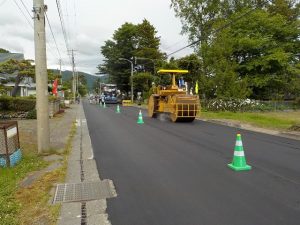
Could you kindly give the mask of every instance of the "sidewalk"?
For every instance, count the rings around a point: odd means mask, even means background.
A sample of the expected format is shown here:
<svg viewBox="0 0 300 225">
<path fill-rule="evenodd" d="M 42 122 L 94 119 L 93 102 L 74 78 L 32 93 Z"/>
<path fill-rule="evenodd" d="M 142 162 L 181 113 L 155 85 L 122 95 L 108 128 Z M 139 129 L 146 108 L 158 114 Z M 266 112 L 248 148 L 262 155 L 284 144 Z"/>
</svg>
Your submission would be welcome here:
<svg viewBox="0 0 300 225">
<path fill-rule="evenodd" d="M 112 182 L 107 180 L 101 181 L 94 158 L 92 146 L 85 116 L 82 104 L 76 105 L 76 124 L 77 130 L 72 143 L 72 150 L 69 156 L 67 174 L 65 184 L 62 184 L 64 193 L 62 199 L 62 206 L 57 225 L 80 225 L 84 224 L 91 225 L 106 225 L 110 224 L 106 211 L 107 206 L 106 201 L 106 197 L 115 197 L 116 195 Z M 57 188 L 55 195 L 54 201 L 58 199 L 59 192 Z M 68 191 L 70 187 L 74 187 L 70 194 Z"/>
<path fill-rule="evenodd" d="M 65 145 L 68 139 L 70 130 L 72 126 L 72 124 L 75 120 L 76 118 L 76 114 L 79 106 L 77 105 L 72 105 L 72 108 L 70 108 L 66 109 L 65 113 L 49 119 L 50 135 L 50 147 L 59 151 L 63 151 L 65 147 Z M 37 142 L 37 120 L 18 120 L 18 123 L 19 129 L 23 136 L 27 137 L 30 142 L 38 143 Z M 23 143 L 25 142 L 26 144 L 26 138 L 23 138 Z"/>
</svg>

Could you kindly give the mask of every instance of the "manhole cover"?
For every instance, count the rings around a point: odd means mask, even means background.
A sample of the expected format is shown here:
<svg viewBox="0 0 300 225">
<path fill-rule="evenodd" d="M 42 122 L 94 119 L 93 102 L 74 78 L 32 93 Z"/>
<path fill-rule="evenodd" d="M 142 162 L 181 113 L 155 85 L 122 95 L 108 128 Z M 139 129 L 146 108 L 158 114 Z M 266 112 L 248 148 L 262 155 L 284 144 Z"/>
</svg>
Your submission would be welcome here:
<svg viewBox="0 0 300 225">
<path fill-rule="evenodd" d="M 53 202 L 53 204 L 65 202 L 83 202 L 87 201 L 104 199 L 109 198 L 116 197 L 116 192 L 112 181 L 110 180 L 101 180 L 103 181 L 91 182 L 74 183 L 58 184 L 57 186 Z"/>
</svg>

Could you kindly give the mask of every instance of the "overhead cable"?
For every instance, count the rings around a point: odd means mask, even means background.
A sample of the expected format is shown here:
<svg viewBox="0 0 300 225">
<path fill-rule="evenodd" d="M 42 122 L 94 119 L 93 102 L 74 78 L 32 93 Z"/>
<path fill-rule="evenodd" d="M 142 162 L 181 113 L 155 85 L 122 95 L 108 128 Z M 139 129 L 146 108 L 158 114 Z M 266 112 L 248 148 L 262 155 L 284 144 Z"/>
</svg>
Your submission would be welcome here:
<svg viewBox="0 0 300 225">
<path fill-rule="evenodd" d="M 51 32 L 54 42 L 56 46 L 57 51 L 60 59 L 61 59 L 61 55 L 56 41 L 52 28 L 48 17 L 46 12 L 45 11 L 45 16 Z"/>
<path fill-rule="evenodd" d="M 16 1 L 17 0 L 14 0 L 14 2 L 22 14 L 25 18 L 27 22 L 32 29 L 34 29 L 34 28 L 30 21 L 27 17 L 23 10 L 22 9 Z M 30 17 L 31 19 L 31 16 Z"/>
<path fill-rule="evenodd" d="M 222 26 L 217 29 L 213 32 L 211 33 L 215 34 L 219 33 L 222 30 L 230 26 L 242 18 L 246 16 L 247 16 L 259 8 L 254 8 L 250 10 L 249 10 L 243 14 L 234 19 Z M 179 49 L 169 54 L 167 54 L 167 58 L 168 57 L 181 51 L 187 48 L 199 43 L 201 40 L 202 39 L 198 39 L 190 44 Z M 260 3 L 260 7 L 262 7 L 269 2 L 267 1 Z"/>
<path fill-rule="evenodd" d="M 23 0 L 20 0 L 23 6 L 27 12 L 30 18 L 32 17 L 32 16 L 25 4 L 24 4 Z"/>
</svg>

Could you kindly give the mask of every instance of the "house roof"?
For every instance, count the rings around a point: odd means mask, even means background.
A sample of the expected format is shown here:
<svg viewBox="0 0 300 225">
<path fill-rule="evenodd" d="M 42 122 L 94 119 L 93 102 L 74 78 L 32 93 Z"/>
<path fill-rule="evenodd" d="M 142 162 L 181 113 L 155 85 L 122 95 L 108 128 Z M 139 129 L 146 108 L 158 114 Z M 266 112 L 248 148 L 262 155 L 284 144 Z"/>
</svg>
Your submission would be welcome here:
<svg viewBox="0 0 300 225">
<path fill-rule="evenodd" d="M 22 82 L 17 86 L 22 87 L 29 87 L 34 88 L 37 86 L 35 85 L 37 84 L 33 83 L 28 84 L 30 83 L 24 83 Z M 15 83 L 11 82 L 9 82 L 5 84 L 3 85 L 9 87 L 14 87 L 15 85 Z"/>
</svg>

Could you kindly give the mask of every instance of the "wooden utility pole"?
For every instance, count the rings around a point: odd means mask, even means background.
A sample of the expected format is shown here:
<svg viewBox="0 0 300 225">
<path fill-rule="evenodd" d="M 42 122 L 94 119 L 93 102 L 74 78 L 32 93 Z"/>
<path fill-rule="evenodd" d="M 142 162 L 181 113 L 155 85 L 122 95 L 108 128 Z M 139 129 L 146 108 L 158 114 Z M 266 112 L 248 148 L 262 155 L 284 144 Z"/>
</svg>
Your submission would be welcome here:
<svg viewBox="0 0 300 225">
<path fill-rule="evenodd" d="M 50 142 L 49 119 L 48 91 L 48 79 L 46 57 L 46 49 L 45 26 L 45 12 L 47 8 L 44 4 L 44 0 L 33 0 L 34 26 L 35 55 L 35 66 L 36 88 L 36 98 L 37 120 L 37 136 L 38 152 L 41 153 L 48 152 L 50 148 Z"/>
</svg>

